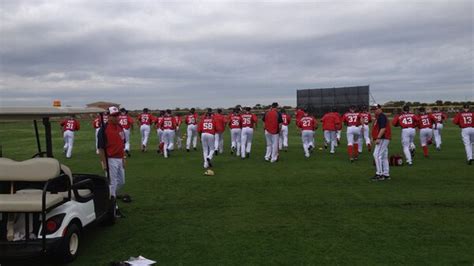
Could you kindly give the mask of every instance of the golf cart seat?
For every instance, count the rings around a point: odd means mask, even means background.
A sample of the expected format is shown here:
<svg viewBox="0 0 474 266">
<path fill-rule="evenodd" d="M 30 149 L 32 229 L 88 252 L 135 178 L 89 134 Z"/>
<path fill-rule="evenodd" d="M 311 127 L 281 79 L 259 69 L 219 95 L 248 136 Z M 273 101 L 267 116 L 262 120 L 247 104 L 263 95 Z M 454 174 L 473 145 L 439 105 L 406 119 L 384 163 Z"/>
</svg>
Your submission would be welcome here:
<svg viewBox="0 0 474 266">
<path fill-rule="evenodd" d="M 60 164 L 56 159 L 50 158 L 35 158 L 20 162 L 14 161 L 3 157 L 0 161 L 0 182 L 11 182 L 11 194 L 0 194 L 0 212 L 39 212 L 43 211 L 43 191 L 38 189 L 30 190 L 34 193 L 27 193 L 21 192 L 13 193 L 15 182 L 45 182 L 45 188 L 51 182 L 55 180 L 66 179 L 70 190 L 70 177 L 66 174 L 61 174 L 61 168 Z M 45 210 L 61 204 L 66 201 L 62 194 L 53 194 L 48 191 L 44 191 L 45 196 L 44 205 Z"/>
</svg>

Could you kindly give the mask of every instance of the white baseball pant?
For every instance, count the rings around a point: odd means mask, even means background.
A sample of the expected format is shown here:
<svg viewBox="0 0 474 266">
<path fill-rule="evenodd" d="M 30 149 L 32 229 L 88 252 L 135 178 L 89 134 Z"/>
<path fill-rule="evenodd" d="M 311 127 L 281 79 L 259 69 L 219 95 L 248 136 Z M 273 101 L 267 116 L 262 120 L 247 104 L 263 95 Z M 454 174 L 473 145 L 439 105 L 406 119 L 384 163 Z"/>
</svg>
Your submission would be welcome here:
<svg viewBox="0 0 474 266">
<path fill-rule="evenodd" d="M 208 168 L 209 166 L 207 159 L 212 160 L 213 158 L 214 153 L 215 149 L 214 145 L 215 143 L 215 137 L 213 134 L 207 133 L 202 133 L 201 138 L 202 147 L 203 151 L 204 164 L 204 168 Z"/>
<path fill-rule="evenodd" d="M 186 149 L 190 149 L 192 143 L 194 149 L 197 145 L 197 126 L 193 124 L 191 124 L 187 126 L 187 134 Z"/>
<path fill-rule="evenodd" d="M 130 151 L 130 129 L 123 129 L 124 134 L 125 138 L 125 148 L 124 150 Z"/>
<path fill-rule="evenodd" d="M 389 171 L 388 150 L 388 146 L 390 141 L 386 139 L 381 139 L 379 143 L 375 145 L 373 156 L 375 160 L 376 168 L 376 175 L 380 175 L 389 176 Z"/>
<path fill-rule="evenodd" d="M 159 144 L 164 142 L 163 139 L 163 130 L 160 128 L 159 128 L 156 130 L 157 132 L 158 146 Z"/>
<path fill-rule="evenodd" d="M 442 143 L 441 131 L 443 130 L 443 124 L 441 123 L 436 123 L 436 129 L 434 124 L 433 126 L 434 142 L 435 142 L 436 148 L 440 148 Z"/>
<path fill-rule="evenodd" d="M 357 126 L 350 126 L 346 128 L 348 129 L 347 130 L 346 134 L 347 138 L 347 145 L 349 146 L 353 146 L 353 144 L 358 143 L 361 131 L 361 128 Z"/>
<path fill-rule="evenodd" d="M 269 160 L 272 162 L 276 162 L 278 159 L 278 150 L 279 134 L 272 134 L 265 130 L 266 144 L 266 151 L 265 160 Z"/>
<path fill-rule="evenodd" d="M 248 154 L 252 151 L 251 150 L 253 135 L 253 128 L 248 127 L 244 127 L 243 129 L 242 127 L 241 144 L 241 157 L 244 158 L 245 158 L 246 154 Z"/>
<path fill-rule="evenodd" d="M 362 145 L 363 147 L 364 140 L 366 145 L 371 145 L 370 134 L 370 130 L 369 125 L 364 125 L 366 124 L 360 126 L 361 131 L 358 143 L 359 145 L 358 149 L 359 153 L 362 153 L 363 149 Z"/>
<path fill-rule="evenodd" d="M 326 144 L 329 144 L 330 146 L 330 152 L 333 153 L 335 152 L 335 147 L 337 146 L 337 142 L 336 135 L 337 135 L 336 131 L 324 130 L 324 136 Z"/>
<path fill-rule="evenodd" d="M 98 143 L 98 133 L 100 129 L 101 128 L 96 128 L 95 132 L 95 136 L 96 146 L 95 145 L 96 149 L 96 154 L 99 154 Z"/>
<path fill-rule="evenodd" d="M 125 172 L 123 164 L 123 159 L 121 158 L 108 158 L 108 165 L 109 169 L 110 177 L 109 176 L 110 182 L 109 187 L 111 196 L 116 197 L 117 191 L 121 189 L 125 183 Z"/>
<path fill-rule="evenodd" d="M 422 147 L 425 146 L 427 146 L 428 140 L 432 139 L 433 135 L 433 130 L 430 128 L 423 128 L 421 129 L 420 130 L 420 142 Z"/>
<path fill-rule="evenodd" d="M 164 154 L 164 157 L 167 158 L 168 156 L 168 150 L 173 150 L 174 148 L 174 142 L 175 134 L 175 130 L 170 129 L 167 129 L 163 130 L 162 136 L 164 144 L 163 150 Z"/>
<path fill-rule="evenodd" d="M 175 130 L 176 141 L 177 149 L 181 149 L 182 147 L 182 141 L 179 127 L 178 129 Z"/>
<path fill-rule="evenodd" d="M 236 155 L 239 156 L 240 156 L 241 144 L 241 135 L 242 130 L 239 128 L 235 128 L 231 129 L 231 147 L 235 149 L 236 151 Z"/>
<path fill-rule="evenodd" d="M 411 147 L 415 137 L 416 133 L 416 132 L 415 128 L 403 128 L 401 134 L 401 139 L 403 150 L 407 163 L 411 164 L 412 163 L 412 159 L 410 151 L 410 147 Z"/>
<path fill-rule="evenodd" d="M 283 125 L 282 124 L 281 129 L 279 136 L 279 150 L 281 150 L 288 147 L 288 127 L 287 125 Z"/>
<path fill-rule="evenodd" d="M 215 141 L 214 148 L 215 146 L 215 151 L 220 153 L 221 154 L 223 153 L 224 149 L 224 142 L 223 137 L 224 133 L 222 132 L 220 133 L 216 133 L 215 136 Z"/>
<path fill-rule="evenodd" d="M 148 142 L 148 138 L 150 133 L 150 125 L 147 125 L 143 124 L 145 125 L 141 125 L 140 129 L 141 135 L 141 141 L 142 145 L 146 147 Z"/>
<path fill-rule="evenodd" d="M 341 137 L 341 131 L 343 130 L 337 130 L 336 135 L 337 142 L 338 141 L 340 141 Z M 336 141 L 336 146 L 337 148 L 338 144 Z"/>
<path fill-rule="evenodd" d="M 467 160 L 472 160 L 473 158 L 473 151 L 472 147 L 474 144 L 474 128 L 472 127 L 468 127 L 470 128 L 464 128 L 461 130 L 461 134 L 462 138 L 465 148 L 466 156 L 467 156 Z"/>
<path fill-rule="evenodd" d="M 66 158 L 71 158 L 74 141 L 74 131 L 69 130 L 65 130 L 63 134 L 64 143 L 64 147 L 63 147 L 66 152 Z"/>
<path fill-rule="evenodd" d="M 314 149 L 314 131 L 312 130 L 302 130 L 301 136 L 302 136 L 303 149 L 304 149 L 305 156 L 309 158 L 310 156 L 310 152 L 309 148 L 311 145 Z"/>
</svg>

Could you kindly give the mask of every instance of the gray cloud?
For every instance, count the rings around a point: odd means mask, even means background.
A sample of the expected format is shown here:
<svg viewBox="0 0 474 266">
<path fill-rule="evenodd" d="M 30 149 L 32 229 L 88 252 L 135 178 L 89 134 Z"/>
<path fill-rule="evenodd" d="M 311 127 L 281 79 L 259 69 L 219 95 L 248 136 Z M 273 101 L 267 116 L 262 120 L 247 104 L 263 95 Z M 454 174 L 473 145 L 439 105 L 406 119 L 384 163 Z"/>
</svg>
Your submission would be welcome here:
<svg viewBox="0 0 474 266">
<path fill-rule="evenodd" d="M 169 2 L 147 1 L 5 1 L 0 6 L 0 104 L 50 105 L 53 99 L 60 98 L 65 104 L 82 105 L 99 99 L 119 102 L 131 108 L 151 107 L 160 108 L 182 106 L 229 106 L 235 104 L 253 105 L 277 100 L 284 104 L 295 105 L 296 89 L 369 84 L 377 101 L 404 100 L 433 101 L 437 99 L 462 100 L 474 98 L 473 79 L 473 1 L 406 1 L 266 2 Z"/>
</svg>

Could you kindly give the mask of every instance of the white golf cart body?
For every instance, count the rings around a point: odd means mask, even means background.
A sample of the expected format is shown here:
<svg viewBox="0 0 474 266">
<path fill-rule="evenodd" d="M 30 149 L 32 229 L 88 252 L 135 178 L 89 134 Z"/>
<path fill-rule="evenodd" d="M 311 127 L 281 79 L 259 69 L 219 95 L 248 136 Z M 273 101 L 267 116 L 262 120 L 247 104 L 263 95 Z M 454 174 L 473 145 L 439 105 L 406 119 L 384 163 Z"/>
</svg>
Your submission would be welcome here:
<svg viewBox="0 0 474 266">
<path fill-rule="evenodd" d="M 52 157 L 51 128 L 49 118 L 81 114 L 98 113 L 104 110 L 96 108 L 57 108 L 53 107 L 37 108 L 8 108 L 2 107 L 0 111 L 0 120 L 34 120 L 37 139 L 38 151 L 34 158 L 19 162 L 6 158 L 0 158 L 0 262 L 4 259 L 20 258 L 45 254 L 53 254 L 66 263 L 76 258 L 79 245 L 79 237 L 83 228 L 98 221 L 113 223 L 115 204 L 110 197 L 107 178 L 102 176 L 83 174 L 72 174 L 70 169 Z M 40 144 L 36 121 L 40 119 L 44 122 L 47 151 L 43 152 Z M 51 158 L 36 157 L 46 155 Z"/>
</svg>

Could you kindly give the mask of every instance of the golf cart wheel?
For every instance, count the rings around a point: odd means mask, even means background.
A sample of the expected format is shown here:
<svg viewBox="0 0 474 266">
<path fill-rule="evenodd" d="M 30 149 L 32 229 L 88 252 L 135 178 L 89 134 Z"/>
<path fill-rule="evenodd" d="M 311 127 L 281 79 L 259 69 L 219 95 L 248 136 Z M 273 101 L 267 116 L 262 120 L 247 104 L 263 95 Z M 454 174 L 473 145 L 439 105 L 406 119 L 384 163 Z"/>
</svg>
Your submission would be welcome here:
<svg viewBox="0 0 474 266">
<path fill-rule="evenodd" d="M 61 244 L 58 249 L 57 254 L 57 259 L 61 260 L 62 262 L 67 263 L 73 261 L 77 256 L 79 250 L 81 237 L 81 231 L 78 225 L 72 222 L 67 228 L 66 233 Z"/>
<path fill-rule="evenodd" d="M 115 224 L 116 220 L 116 199 L 113 197 L 112 197 L 109 202 L 110 205 L 109 206 L 107 212 L 103 221 L 102 224 L 105 225 L 109 226 Z"/>
</svg>

